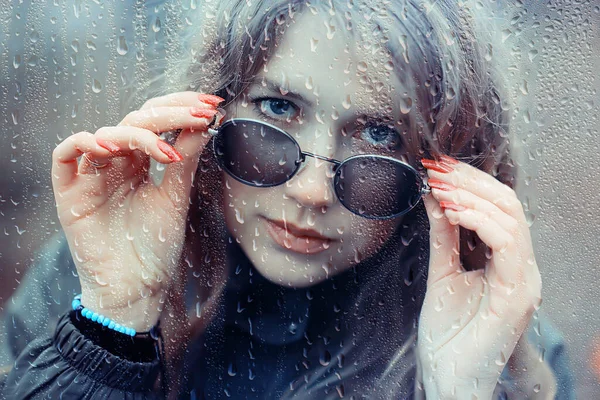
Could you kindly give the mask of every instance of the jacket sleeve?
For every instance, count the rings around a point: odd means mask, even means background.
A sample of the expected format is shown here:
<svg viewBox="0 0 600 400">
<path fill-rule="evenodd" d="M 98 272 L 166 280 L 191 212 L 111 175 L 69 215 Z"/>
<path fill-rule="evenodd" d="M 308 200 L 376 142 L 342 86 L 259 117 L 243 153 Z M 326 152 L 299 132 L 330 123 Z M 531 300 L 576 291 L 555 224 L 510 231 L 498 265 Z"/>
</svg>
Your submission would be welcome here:
<svg viewBox="0 0 600 400">
<path fill-rule="evenodd" d="M 49 337 L 53 335 L 59 318 L 69 306 L 74 296 L 81 291 L 78 275 L 63 231 L 59 232 L 49 239 L 36 255 L 35 260 L 24 275 L 18 287 L 11 297 L 5 302 L 0 327 L 0 367 L 6 368 L 10 366 L 27 345 L 37 337 Z"/>
<path fill-rule="evenodd" d="M 160 392 L 154 390 L 160 367 L 158 358 L 148 362 L 133 362 L 116 356 L 103 348 L 96 345 L 75 327 L 67 313 L 59 319 L 53 338 L 37 339 L 28 344 L 16 360 L 13 367 L 6 380 L 3 391 L 4 398 L 11 399 L 88 398 L 117 399 L 158 399 L 163 397 Z"/>
</svg>

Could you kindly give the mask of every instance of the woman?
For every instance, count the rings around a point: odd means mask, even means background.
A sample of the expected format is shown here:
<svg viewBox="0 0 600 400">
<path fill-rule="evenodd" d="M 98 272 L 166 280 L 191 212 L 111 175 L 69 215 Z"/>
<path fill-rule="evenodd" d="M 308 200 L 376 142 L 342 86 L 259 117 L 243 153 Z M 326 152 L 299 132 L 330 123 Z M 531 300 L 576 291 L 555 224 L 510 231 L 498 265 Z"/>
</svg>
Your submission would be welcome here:
<svg viewBox="0 0 600 400">
<path fill-rule="evenodd" d="M 337 3 L 222 1 L 212 40 L 204 44 L 205 30 L 192 38 L 193 50 L 180 75 L 183 91 L 151 99 L 116 126 L 72 135 L 54 150 L 52 175 L 59 216 L 81 287 L 71 312 L 60 317 L 54 339 L 33 342 L 20 355 L 4 389 L 12 397 L 94 396 L 108 398 L 168 396 L 188 398 L 332 398 L 347 397 L 394 398 L 489 398 L 509 394 L 549 398 L 559 389 L 548 363 L 540 362 L 535 348 L 522 337 L 541 298 L 541 283 L 523 210 L 512 188 L 515 176 L 507 132 L 508 113 L 502 108 L 502 93 L 474 35 L 468 12 L 449 1 L 426 7 L 417 2 Z M 151 329 L 160 320 L 165 354 L 154 354 L 155 339 L 133 334 Z M 156 183 L 150 173 L 151 159 L 168 166 Z M 170 367 L 161 376 L 162 392 L 154 387 L 161 359 Z M 155 136 L 167 132 L 167 142 Z"/>
</svg>

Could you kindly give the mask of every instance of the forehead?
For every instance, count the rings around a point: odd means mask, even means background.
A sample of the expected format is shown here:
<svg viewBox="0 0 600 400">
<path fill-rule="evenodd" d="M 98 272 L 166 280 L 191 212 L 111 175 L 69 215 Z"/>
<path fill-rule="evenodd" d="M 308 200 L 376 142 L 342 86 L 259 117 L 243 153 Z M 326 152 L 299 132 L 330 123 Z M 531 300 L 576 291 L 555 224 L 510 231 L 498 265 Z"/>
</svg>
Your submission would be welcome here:
<svg viewBox="0 0 600 400">
<path fill-rule="evenodd" d="M 276 51 L 260 74 L 279 84 L 282 91 L 288 90 L 301 91 L 303 95 L 322 107 L 333 107 L 341 111 L 345 109 L 357 112 L 374 112 L 381 113 L 387 110 L 391 114 L 396 107 L 398 94 L 403 92 L 401 84 L 392 67 L 392 58 L 388 53 L 380 35 L 369 35 L 370 24 L 352 20 L 353 32 L 348 31 L 346 24 L 322 11 L 316 14 L 309 10 L 291 19 L 284 35 L 279 39 Z"/>
</svg>

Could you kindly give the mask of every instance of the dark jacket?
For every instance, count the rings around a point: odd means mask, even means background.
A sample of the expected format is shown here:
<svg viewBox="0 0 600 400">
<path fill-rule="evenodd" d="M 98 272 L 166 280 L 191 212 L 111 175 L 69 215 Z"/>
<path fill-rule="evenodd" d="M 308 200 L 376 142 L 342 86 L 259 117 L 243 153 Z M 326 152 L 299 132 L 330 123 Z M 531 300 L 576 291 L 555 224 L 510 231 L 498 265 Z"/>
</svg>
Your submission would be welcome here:
<svg viewBox="0 0 600 400">
<path fill-rule="evenodd" d="M 8 303 L 0 353 L 0 365 L 13 365 L 11 373 L 5 374 L 0 392 L 6 399 L 37 398 L 81 398 L 130 399 L 161 398 L 162 394 L 155 384 L 160 371 L 159 352 L 148 351 L 148 345 L 139 341 L 116 345 L 112 339 L 120 334 L 99 336 L 94 327 L 77 320 L 75 313 L 69 312 L 71 301 L 80 290 L 79 280 L 65 239 L 62 234 L 51 240 Z M 319 330 L 323 322 L 335 319 L 340 307 L 332 303 L 330 281 L 312 288 L 310 292 L 283 288 L 268 282 L 247 265 L 238 266 L 233 271 L 224 297 L 222 317 L 211 323 L 202 341 L 190 345 L 187 361 L 187 376 L 182 378 L 181 398 L 198 398 L 273 399 L 280 395 L 312 365 L 331 363 L 334 377 L 337 360 L 330 357 L 346 338 L 338 336 L 339 328 L 326 332 Z M 527 333 L 529 341 L 545 351 L 545 360 L 554 371 L 558 388 L 557 399 L 574 399 L 573 379 L 561 335 L 543 318 L 539 318 Z M 314 395 L 314 399 L 339 398 L 341 393 L 348 397 L 353 394 L 376 397 L 357 386 L 340 387 L 334 383 Z M 334 281 L 334 288 L 351 283 L 342 276 Z M 189 307 L 194 307 L 194 294 L 190 290 L 186 294 Z M 504 373 L 507 389 L 510 394 L 510 378 Z M 372 371 L 365 370 L 365 375 L 381 372 L 375 366 Z M 248 282 L 252 282 L 252 292 L 248 292 Z M 406 393 L 400 397 L 411 397 L 411 393 Z"/>
</svg>

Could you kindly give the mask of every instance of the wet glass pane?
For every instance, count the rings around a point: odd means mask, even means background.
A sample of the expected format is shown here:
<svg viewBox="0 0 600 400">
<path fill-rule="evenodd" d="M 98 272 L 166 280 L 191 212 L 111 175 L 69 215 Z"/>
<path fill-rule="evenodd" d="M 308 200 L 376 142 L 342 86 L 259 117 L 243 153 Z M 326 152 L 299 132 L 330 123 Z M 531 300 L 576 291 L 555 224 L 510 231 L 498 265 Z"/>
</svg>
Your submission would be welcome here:
<svg viewBox="0 0 600 400">
<path fill-rule="evenodd" d="M 3 2 L 0 11 L 0 167 L 0 315 L 0 393 L 7 398 L 79 398 L 93 387 L 100 399 L 152 391 L 181 398 L 287 399 L 382 398 L 597 398 L 600 394 L 600 320 L 597 309 L 599 200 L 593 185 L 600 180 L 598 133 L 599 6 L 593 1 L 510 1 L 335 0 L 312 2 L 291 0 L 77 1 Z"/>
</svg>

